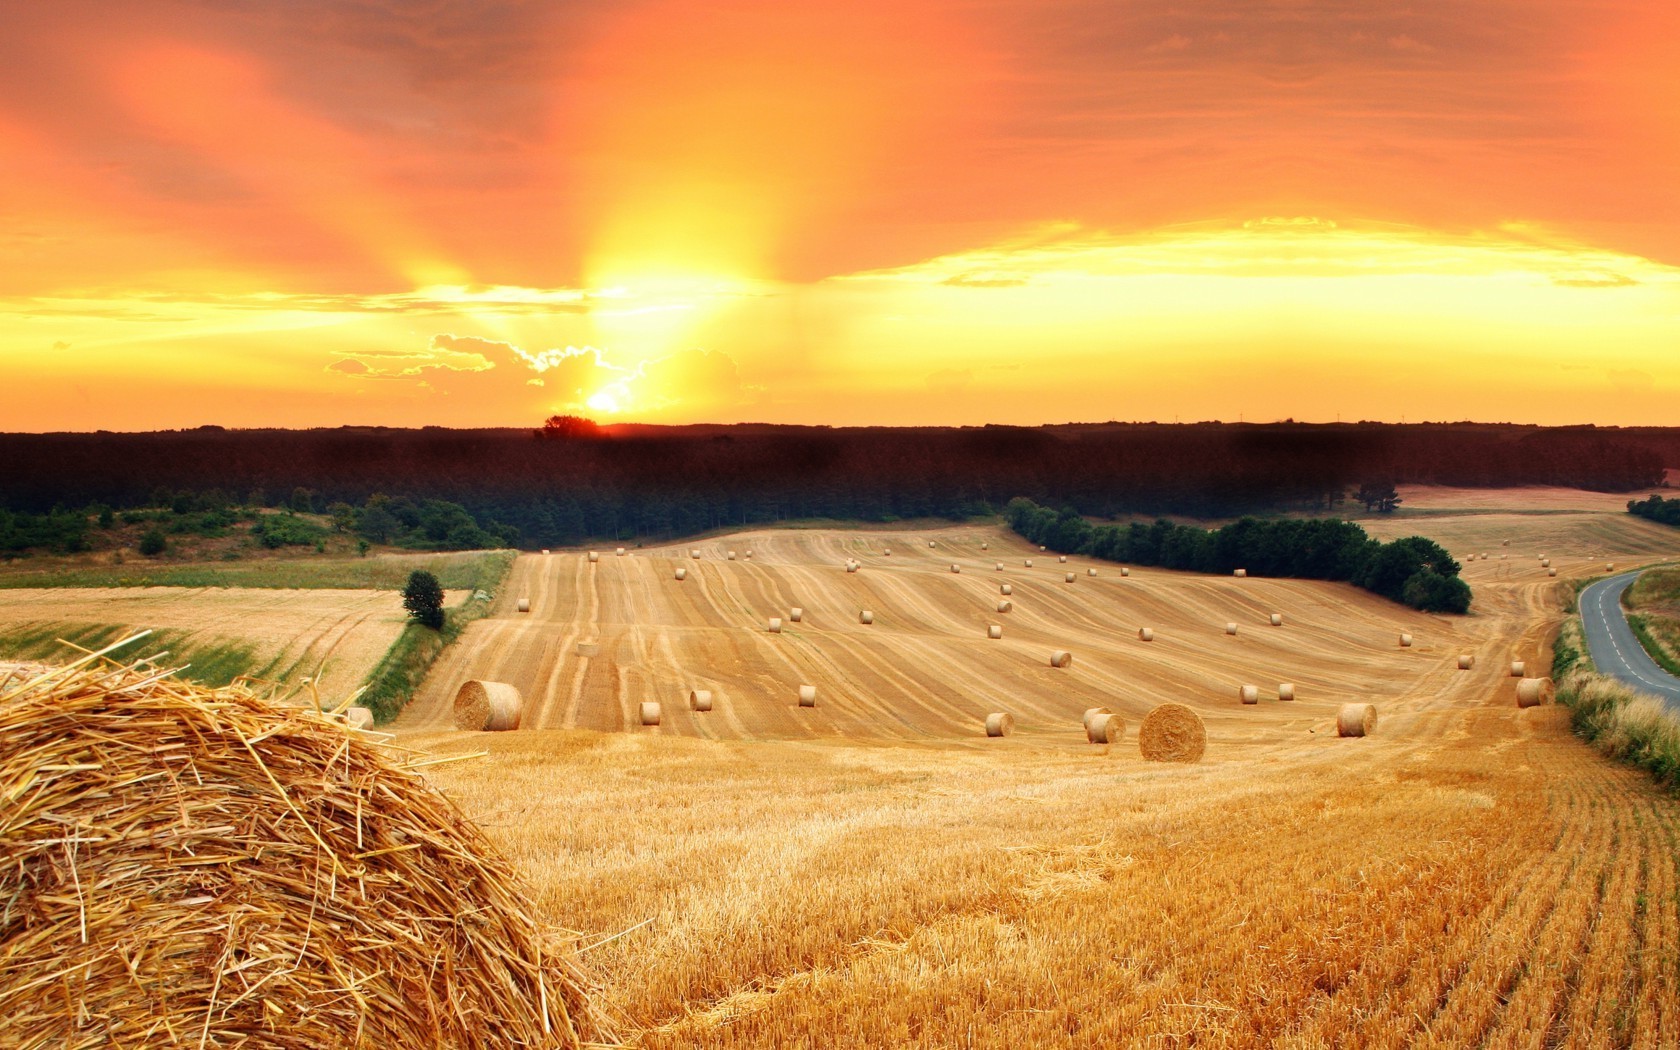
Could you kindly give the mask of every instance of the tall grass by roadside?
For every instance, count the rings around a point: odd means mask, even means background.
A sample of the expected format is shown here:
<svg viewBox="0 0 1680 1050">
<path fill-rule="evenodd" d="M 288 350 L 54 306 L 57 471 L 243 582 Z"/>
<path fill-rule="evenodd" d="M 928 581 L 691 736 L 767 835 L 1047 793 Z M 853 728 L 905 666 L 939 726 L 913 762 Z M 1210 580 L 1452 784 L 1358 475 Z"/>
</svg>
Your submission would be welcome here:
<svg viewBox="0 0 1680 1050">
<path fill-rule="evenodd" d="M 1659 699 L 1642 694 L 1615 680 L 1576 667 L 1559 681 L 1558 700 L 1570 708 L 1572 725 L 1576 732 L 1595 744 L 1606 755 L 1650 771 L 1657 781 L 1672 788 L 1680 786 L 1680 719 Z"/>
<path fill-rule="evenodd" d="M 511 569 L 516 554 L 511 551 L 493 552 L 482 562 L 487 574 L 477 579 L 472 588 L 475 593 L 460 604 L 447 610 L 442 628 L 434 630 L 411 621 L 369 676 L 360 703 L 370 709 L 378 722 L 383 723 L 395 717 L 410 700 L 439 656 L 457 640 L 471 622 L 488 614 L 491 601 L 475 596 L 481 592 L 492 599 Z"/>
<path fill-rule="evenodd" d="M 489 590 L 504 578 L 517 552 L 509 550 L 382 556 L 363 558 L 308 556 L 259 558 L 246 562 L 117 565 L 85 567 L 58 567 L 41 570 L 14 568 L 0 571 L 0 588 L 43 588 L 198 587 L 300 589 L 358 589 L 401 590 L 413 570 L 432 571 L 446 590 Z"/>
<path fill-rule="evenodd" d="M 1626 618 L 1638 641 L 1655 662 L 1671 675 L 1680 676 L 1680 662 L 1660 636 L 1669 628 L 1669 622 L 1638 613 L 1627 613 Z"/>
</svg>

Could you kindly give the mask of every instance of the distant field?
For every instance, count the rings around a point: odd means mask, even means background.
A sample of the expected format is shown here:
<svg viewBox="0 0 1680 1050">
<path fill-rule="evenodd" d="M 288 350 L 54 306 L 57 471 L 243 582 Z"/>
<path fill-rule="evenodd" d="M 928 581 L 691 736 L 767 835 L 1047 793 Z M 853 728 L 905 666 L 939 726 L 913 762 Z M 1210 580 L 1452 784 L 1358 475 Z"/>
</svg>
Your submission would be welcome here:
<svg viewBox="0 0 1680 1050">
<path fill-rule="evenodd" d="M 136 558 L 123 565 L 94 564 L 91 559 L 56 558 L 44 566 L 25 559 L 0 567 L 0 588 L 116 588 L 147 587 L 401 590 L 412 570 L 426 570 L 435 574 L 446 589 L 470 591 L 490 587 L 514 551 L 476 551 L 432 554 L 388 554 L 365 557 L 339 557 L 302 554 L 241 560 L 188 563 L 152 562 Z"/>
<path fill-rule="evenodd" d="M 473 624 L 397 724 L 401 744 L 481 757 L 428 771 L 517 860 L 549 918 L 599 945 L 586 954 L 638 1047 L 1156 1047 L 1666 1047 L 1680 1044 L 1680 802 L 1572 737 L 1561 708 L 1516 709 L 1508 660 L 1544 665 L 1574 578 L 1602 571 L 1601 556 L 1627 563 L 1680 554 L 1680 535 L 1613 513 L 1576 513 L 1579 520 L 1521 514 L 1432 519 L 1457 546 L 1510 556 L 1466 567 L 1478 597 L 1470 617 L 1426 617 L 1341 584 L 1193 576 L 1071 559 L 1065 566 L 1000 529 L 757 531 L 589 563 L 577 552 L 521 558 L 488 619 Z M 1145 763 L 1136 749 L 1139 716 L 1169 698 L 1196 706 L 1209 729 L 1207 757 L 1192 767 Z M 451 691 L 472 675 L 518 683 L 534 730 L 471 735 L 448 729 Z M 1381 716 L 1372 738 L 1338 740 L 1330 724 L 1337 704 L 1375 700 Z M 1085 744 L 1078 715 L 1093 704 L 1125 714 L 1122 744 Z M 988 741 L 979 723 L 988 709 L 1016 713 L 1017 733 Z M 694 715 L 682 701 L 695 684 L 715 690 L 717 710 Z M 635 727 L 634 704 L 662 701 L 662 726 Z M 805 616 L 772 636 L 763 623 L 795 604 Z M 818 708 L 796 708 L 793 685 L 817 684 Z M 1075 651 L 1071 669 L 1048 668 L 1052 645 Z M 1261 704 L 1239 705 L 1237 683 L 1260 684 Z M 1000 582 L 1012 584 L 1014 610 L 994 612 Z M 1277 682 L 1295 681 L 1302 700 L 1278 702 Z M 1535 571 L 1543 541 L 1561 576 Z M 1137 641 L 1136 626 L 1156 626 L 1156 642 Z"/>
<path fill-rule="evenodd" d="M 396 639 L 407 620 L 398 597 L 389 591 L 355 590 L 190 589 L 158 588 L 0 590 L 0 658 L 63 660 L 76 654 L 56 642 L 59 638 L 95 649 L 141 629 L 154 629 L 155 635 L 117 655 L 135 657 L 169 650 L 164 666 L 192 665 L 186 675 L 220 685 L 241 674 L 290 683 L 307 676 L 315 678 L 323 697 L 341 697 L 353 691 Z M 449 600 L 460 601 L 467 592 L 449 592 Z"/>
</svg>

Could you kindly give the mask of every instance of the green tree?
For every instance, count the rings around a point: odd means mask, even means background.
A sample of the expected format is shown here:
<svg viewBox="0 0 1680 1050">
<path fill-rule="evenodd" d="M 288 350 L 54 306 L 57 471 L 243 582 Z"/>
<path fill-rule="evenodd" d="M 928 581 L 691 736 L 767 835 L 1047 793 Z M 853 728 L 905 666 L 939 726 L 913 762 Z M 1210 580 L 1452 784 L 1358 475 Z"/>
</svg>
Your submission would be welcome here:
<svg viewBox="0 0 1680 1050">
<path fill-rule="evenodd" d="M 439 581 L 432 573 L 422 570 L 412 572 L 403 591 L 403 604 L 410 617 L 420 624 L 435 630 L 441 629 L 444 622 L 443 605 L 444 595 Z"/>
<path fill-rule="evenodd" d="M 355 525 L 355 509 L 349 504 L 342 501 L 331 503 L 327 508 L 327 513 L 331 518 L 334 531 L 341 533 L 348 533 Z"/>
<path fill-rule="evenodd" d="M 167 547 L 167 541 L 162 531 L 154 527 L 141 536 L 138 546 L 139 553 L 146 556 L 155 556 L 163 553 Z"/>
<path fill-rule="evenodd" d="M 1399 495 L 1393 481 L 1380 480 L 1363 482 L 1354 498 L 1363 504 L 1368 512 L 1374 510 L 1380 513 L 1392 513 L 1403 500 Z"/>
</svg>

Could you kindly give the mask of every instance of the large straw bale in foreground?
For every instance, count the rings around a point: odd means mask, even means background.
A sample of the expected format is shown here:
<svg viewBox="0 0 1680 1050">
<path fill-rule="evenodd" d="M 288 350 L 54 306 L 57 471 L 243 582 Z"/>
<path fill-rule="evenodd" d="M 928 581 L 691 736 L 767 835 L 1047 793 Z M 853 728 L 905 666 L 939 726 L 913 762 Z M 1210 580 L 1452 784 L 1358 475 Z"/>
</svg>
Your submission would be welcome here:
<svg viewBox="0 0 1680 1050">
<path fill-rule="evenodd" d="M 0 1047 L 478 1048 L 575 1048 L 585 1041 L 608 1041 L 558 940 L 530 914 L 513 868 L 451 803 L 374 740 L 307 706 L 281 706 L 239 686 L 213 690 L 132 668 L 62 669 L 0 694 L 0 784 L 6 785 L 6 817 L 0 824 L 0 900 L 7 902 L 0 926 Z"/>
<path fill-rule="evenodd" d="M 518 689 L 511 684 L 489 681 L 469 680 L 460 687 L 453 702 L 453 711 L 456 728 L 471 731 L 502 731 L 518 729 L 522 714 L 522 697 Z"/>
<path fill-rule="evenodd" d="M 1152 761 L 1197 762 L 1203 757 L 1206 746 L 1206 729 L 1201 717 L 1191 708 L 1182 704 L 1169 702 L 1157 706 L 1144 719 L 1139 728 L 1139 747 L 1142 757 Z"/>
</svg>

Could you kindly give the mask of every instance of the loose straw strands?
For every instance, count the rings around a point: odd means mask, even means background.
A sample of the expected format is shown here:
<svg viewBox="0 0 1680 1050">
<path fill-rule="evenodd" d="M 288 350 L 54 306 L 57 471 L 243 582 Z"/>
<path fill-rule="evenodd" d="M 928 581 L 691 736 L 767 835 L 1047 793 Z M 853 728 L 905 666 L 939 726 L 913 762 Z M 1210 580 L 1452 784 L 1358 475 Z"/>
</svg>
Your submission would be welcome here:
<svg viewBox="0 0 1680 1050">
<path fill-rule="evenodd" d="M 151 1045 L 167 1033 L 181 1046 L 575 1047 L 611 1036 L 588 1001 L 587 986 L 549 930 L 529 913 L 514 869 L 458 811 L 415 772 L 426 760 L 402 765 L 396 752 L 311 706 L 281 704 L 241 684 L 215 690 L 169 677 L 143 665 L 115 666 L 90 657 L 11 686 L 0 699 L 0 792 L 8 811 L 0 827 L 0 899 L 8 902 L 0 949 L 0 1046 Z"/>
</svg>

